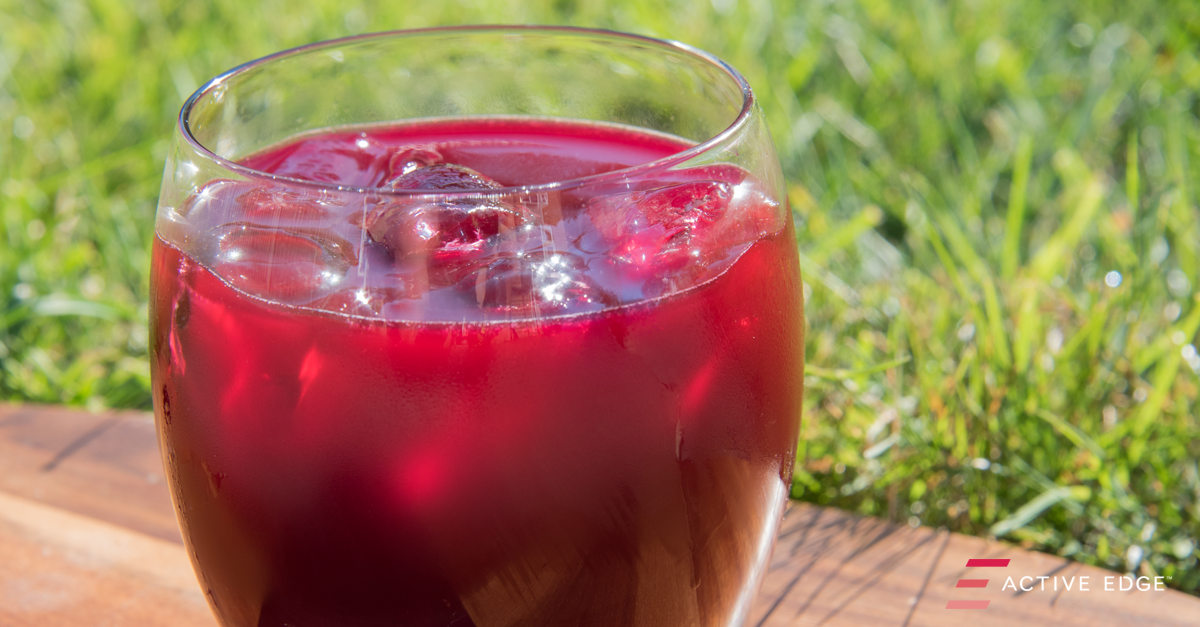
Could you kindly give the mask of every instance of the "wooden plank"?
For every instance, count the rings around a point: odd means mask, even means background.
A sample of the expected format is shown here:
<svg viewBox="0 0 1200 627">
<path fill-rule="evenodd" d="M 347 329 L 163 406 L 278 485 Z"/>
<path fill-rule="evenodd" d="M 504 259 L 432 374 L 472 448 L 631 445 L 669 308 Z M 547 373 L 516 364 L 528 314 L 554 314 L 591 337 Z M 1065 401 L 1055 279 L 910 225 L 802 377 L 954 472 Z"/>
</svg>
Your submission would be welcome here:
<svg viewBox="0 0 1200 627">
<path fill-rule="evenodd" d="M 0 625 L 214 625 L 180 542 L 167 492 L 162 480 L 156 439 L 149 415 L 132 412 L 98 415 L 58 408 L 0 405 Z M 762 627 L 837 626 L 950 626 L 967 622 L 979 627 L 1006 625 L 1200 625 L 1200 599 L 1173 591 L 1120 591 L 1117 574 L 993 542 L 924 528 L 915 529 L 803 504 L 792 504 L 748 626 Z M 966 567 L 971 558 L 1008 559 L 1007 567 Z M 946 609 L 951 602 L 987 602 L 986 609 L 964 610 Z M 960 579 L 988 581 L 983 588 L 957 588 Z M 1004 589 L 1008 577 L 1031 590 Z M 1088 577 L 1088 591 L 1080 591 L 1081 578 Z M 1065 591 L 1062 577 L 1071 582 L 1072 591 Z M 1104 590 L 1106 577 L 1114 590 Z"/>
<path fill-rule="evenodd" d="M 132 626 L 214 627 L 216 623 L 205 601 L 182 546 L 55 507 L 0 493 L 0 624 L 7 627 Z"/>
<path fill-rule="evenodd" d="M 152 415 L 142 412 L 116 412 L 97 414 L 51 406 L 19 406 L 0 403 L 0 491 L 55 506 L 173 542 L 183 544 L 163 477 Z"/>
<path fill-rule="evenodd" d="M 1129 625 L 1200 626 L 1200 599 L 1173 590 L 1121 591 L 1117 573 L 986 540 L 924 528 L 914 529 L 832 510 L 796 503 L 789 511 L 750 624 L 763 627 L 840 626 L 902 626 L 956 627 L 968 621 L 973 627 L 1024 625 L 1066 626 Z M 947 610 L 950 601 L 988 601 L 986 610 Z M 1007 567 L 967 567 L 968 559 L 1008 559 Z M 985 588 L 957 588 L 961 580 L 988 580 Z M 1088 591 L 1080 591 L 1080 581 L 1087 576 Z M 1110 578 L 1112 591 L 1104 590 L 1106 578 Z M 1009 576 L 1013 579 L 1013 586 L 1003 590 Z M 1063 578 L 1073 587 L 1067 592 Z"/>
</svg>

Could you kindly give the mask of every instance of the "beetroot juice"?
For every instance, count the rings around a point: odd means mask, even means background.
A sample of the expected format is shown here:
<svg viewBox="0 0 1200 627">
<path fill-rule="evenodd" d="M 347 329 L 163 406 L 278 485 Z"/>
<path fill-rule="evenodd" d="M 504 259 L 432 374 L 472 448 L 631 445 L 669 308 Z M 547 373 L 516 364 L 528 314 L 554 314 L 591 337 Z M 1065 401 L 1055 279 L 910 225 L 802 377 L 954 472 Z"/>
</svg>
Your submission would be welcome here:
<svg viewBox="0 0 1200 627">
<path fill-rule="evenodd" d="M 226 626 L 725 626 L 742 621 L 770 547 L 790 480 L 801 400 L 803 340 L 799 275 L 790 218 L 742 168 L 720 164 L 672 170 L 570 192 L 509 189 L 595 175 L 658 159 L 689 147 L 678 139 L 623 127 L 513 118 L 455 120 L 311 134 L 242 160 L 243 165 L 289 178 L 378 191 L 350 197 L 330 185 L 215 179 L 191 194 L 176 223 L 161 219 L 153 253 L 152 368 L 161 438 L 184 536 L 211 606 Z M 421 191 L 464 192 L 463 197 L 435 198 Z"/>
</svg>

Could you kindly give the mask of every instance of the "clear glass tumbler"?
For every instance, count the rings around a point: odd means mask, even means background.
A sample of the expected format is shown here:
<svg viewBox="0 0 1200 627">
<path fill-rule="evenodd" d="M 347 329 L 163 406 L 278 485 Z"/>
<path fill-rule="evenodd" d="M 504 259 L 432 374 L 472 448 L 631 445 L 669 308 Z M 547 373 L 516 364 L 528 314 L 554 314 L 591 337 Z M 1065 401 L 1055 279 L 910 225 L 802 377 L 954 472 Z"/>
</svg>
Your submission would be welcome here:
<svg viewBox="0 0 1200 627">
<path fill-rule="evenodd" d="M 741 626 L 767 563 L 788 493 L 802 398 L 803 312 L 798 261 L 781 172 L 759 108 L 746 81 L 726 63 L 686 45 L 618 33 L 559 28 L 481 27 L 385 33 L 315 44 L 251 62 L 213 79 L 188 100 L 179 117 L 158 208 L 153 257 L 151 319 L 152 371 L 159 440 L 186 546 L 215 615 L 226 626 Z"/>
</svg>

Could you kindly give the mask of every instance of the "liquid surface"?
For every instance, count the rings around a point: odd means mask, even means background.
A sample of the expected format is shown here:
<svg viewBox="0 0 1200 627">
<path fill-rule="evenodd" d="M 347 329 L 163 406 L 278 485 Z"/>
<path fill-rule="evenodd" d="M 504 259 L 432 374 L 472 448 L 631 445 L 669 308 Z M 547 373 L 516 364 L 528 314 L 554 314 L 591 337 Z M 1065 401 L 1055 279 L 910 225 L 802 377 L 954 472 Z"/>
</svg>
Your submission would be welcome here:
<svg viewBox="0 0 1200 627">
<path fill-rule="evenodd" d="M 161 223 L 154 251 L 151 331 L 156 408 L 172 489 L 188 547 L 215 613 L 226 626 L 419 625 L 657 627 L 734 625 L 743 617 L 776 529 L 791 472 L 801 401 L 803 335 L 799 272 L 789 220 L 735 166 L 710 166 L 537 200 L 502 198 L 455 203 L 356 206 L 345 199 L 217 180 L 196 193 L 179 222 Z M 298 178 L 362 176 L 376 186 L 525 184 L 564 168 L 599 171 L 678 150 L 657 137 L 603 129 L 506 121 L 508 133 L 441 125 L 359 135 L 316 136 L 247 161 Z M 384 146 L 370 160 L 354 150 L 363 139 Z M 553 144 L 540 152 L 511 139 L 516 134 Z"/>
<path fill-rule="evenodd" d="M 783 229 L 783 212 L 742 169 L 726 164 L 671 170 L 547 192 L 499 193 L 495 189 L 596 174 L 668 156 L 689 146 L 664 136 L 636 133 L 626 128 L 511 119 L 492 121 L 471 120 L 311 137 L 247 159 L 245 164 L 294 178 L 386 189 L 404 194 L 359 194 L 265 181 L 211 180 L 159 225 L 160 235 L 242 292 L 273 302 L 352 316 L 410 321 L 465 321 L 508 320 L 594 312 L 682 291 L 718 276 L 753 242 Z M 455 197 L 423 195 L 422 191 L 457 192 Z"/>
<path fill-rule="evenodd" d="M 467 166 L 506 186 L 534 185 L 568 180 L 651 162 L 692 147 L 687 141 L 666 136 L 645 133 L 618 126 L 592 126 L 546 119 L 460 119 L 431 122 L 419 125 L 317 135 L 241 160 L 242 164 L 261 171 L 305 180 L 329 182 L 358 187 L 380 187 L 393 174 L 388 167 L 397 147 L 433 149 L 440 153 L 445 162 Z"/>
</svg>

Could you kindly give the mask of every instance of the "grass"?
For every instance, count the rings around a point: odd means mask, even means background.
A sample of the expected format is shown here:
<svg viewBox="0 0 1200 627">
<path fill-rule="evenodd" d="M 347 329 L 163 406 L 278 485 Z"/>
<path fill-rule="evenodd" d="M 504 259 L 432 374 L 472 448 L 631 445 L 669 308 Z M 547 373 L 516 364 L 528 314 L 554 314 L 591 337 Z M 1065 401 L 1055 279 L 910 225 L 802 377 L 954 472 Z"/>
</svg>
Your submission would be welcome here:
<svg viewBox="0 0 1200 627">
<path fill-rule="evenodd" d="M 102 407 L 149 407 L 146 348 L 148 247 L 166 143 L 181 101 L 204 79 L 243 61 L 290 46 L 358 32 L 467 22 L 570 23 L 671 37 L 711 50 L 745 72 L 766 110 L 788 175 L 807 281 L 809 374 L 794 496 L 812 502 L 1010 541 L 1121 571 L 1164 575 L 1177 590 L 1200 592 L 1197 545 L 1200 538 L 1200 359 L 1194 346 L 1200 321 L 1200 248 L 1197 203 L 1200 157 L 1200 4 L 1166 0 L 1138 3 L 998 1 L 898 3 L 876 0 L 800 3 L 724 0 L 695 4 L 579 1 L 368 4 L 351 1 L 314 0 L 301 9 L 279 2 L 170 3 L 157 0 L 0 0 L 0 398 Z"/>
</svg>

